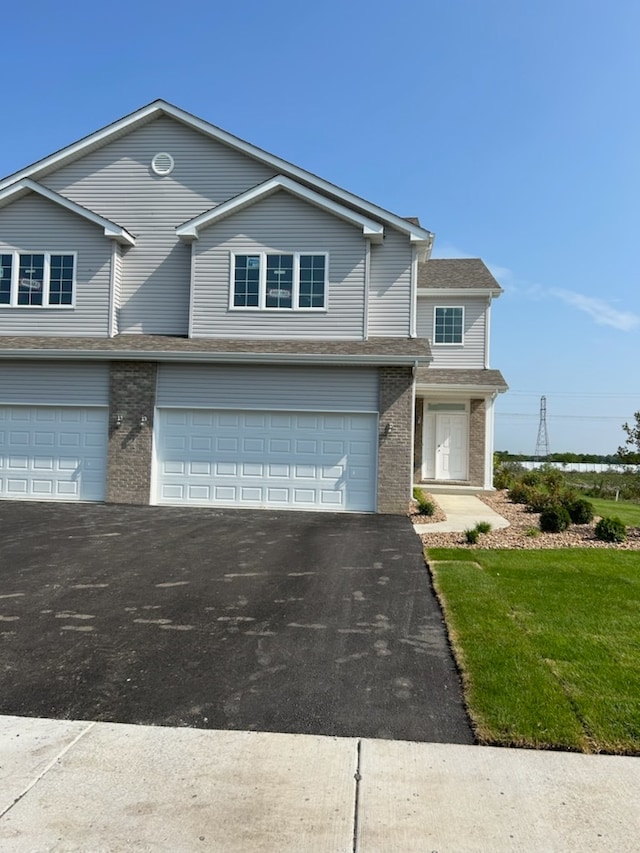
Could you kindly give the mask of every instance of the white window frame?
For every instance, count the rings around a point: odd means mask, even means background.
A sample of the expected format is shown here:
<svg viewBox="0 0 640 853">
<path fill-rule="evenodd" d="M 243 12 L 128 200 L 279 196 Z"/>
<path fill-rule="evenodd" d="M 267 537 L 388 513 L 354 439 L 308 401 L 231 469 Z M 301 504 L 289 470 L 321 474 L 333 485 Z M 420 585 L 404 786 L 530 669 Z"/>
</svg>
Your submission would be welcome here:
<svg viewBox="0 0 640 853">
<path fill-rule="evenodd" d="M 329 285 L 329 253 L 321 251 L 304 251 L 300 252 L 280 251 L 257 251 L 249 249 L 230 253 L 230 268 L 229 311 L 249 312 L 262 311 L 272 313 L 326 313 L 328 309 Z M 285 255 L 293 257 L 292 304 L 290 308 L 266 306 L 266 290 L 267 256 Z M 299 307 L 300 287 L 300 259 L 304 256 L 324 256 L 324 305 L 320 307 Z M 237 256 L 251 256 L 260 258 L 258 306 L 238 306 L 234 304 L 235 290 L 235 265 Z"/>
<path fill-rule="evenodd" d="M 456 305 L 435 305 L 433 313 L 433 336 L 432 345 L 439 347 L 458 347 L 464 345 L 464 336 L 465 310 L 464 306 Z M 461 319 L 461 337 L 460 341 L 452 342 L 436 342 L 436 318 L 438 310 L 447 310 L 449 309 L 457 309 L 462 312 Z"/>
<path fill-rule="evenodd" d="M 0 255 L 12 255 L 12 263 L 10 293 L 10 303 L 0 303 L 0 309 L 13 308 L 30 310 L 35 309 L 69 310 L 76 308 L 77 262 L 77 251 L 44 251 L 40 249 L 6 249 L 0 248 Z M 44 256 L 42 296 L 42 304 L 18 304 L 20 257 L 24 255 L 40 255 Z M 50 288 L 50 267 L 52 255 L 69 257 L 73 257 L 72 296 L 71 304 L 49 304 Z"/>
</svg>

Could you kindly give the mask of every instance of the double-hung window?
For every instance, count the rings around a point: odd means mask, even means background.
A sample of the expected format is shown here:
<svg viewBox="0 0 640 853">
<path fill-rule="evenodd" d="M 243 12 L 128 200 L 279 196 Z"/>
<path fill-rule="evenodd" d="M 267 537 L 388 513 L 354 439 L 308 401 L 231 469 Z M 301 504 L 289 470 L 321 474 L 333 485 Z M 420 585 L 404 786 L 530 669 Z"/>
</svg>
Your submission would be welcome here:
<svg viewBox="0 0 640 853">
<path fill-rule="evenodd" d="M 64 254 L 45 252 L 22 253 L 18 252 L 4 252 L 0 251 L 0 306 L 23 307 L 72 307 L 74 302 L 76 256 L 72 253 Z"/>
<path fill-rule="evenodd" d="M 454 306 L 452 307 L 435 307 L 434 314 L 434 344 L 463 344 L 464 310 L 462 306 Z"/>
<path fill-rule="evenodd" d="M 237 254 L 232 256 L 232 283 L 230 307 L 271 310 L 325 310 L 327 306 L 328 258 L 326 254 L 313 254 L 299 253 L 281 254 L 260 252 L 253 254 Z"/>
</svg>

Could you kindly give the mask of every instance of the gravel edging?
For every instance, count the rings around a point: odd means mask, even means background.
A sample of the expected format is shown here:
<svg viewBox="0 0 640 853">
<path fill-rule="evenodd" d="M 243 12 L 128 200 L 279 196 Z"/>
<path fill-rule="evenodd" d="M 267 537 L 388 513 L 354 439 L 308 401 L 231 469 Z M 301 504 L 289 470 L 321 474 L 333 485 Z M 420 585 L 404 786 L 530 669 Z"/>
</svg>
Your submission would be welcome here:
<svg viewBox="0 0 640 853">
<path fill-rule="evenodd" d="M 561 533 L 543 533 L 539 531 L 539 513 L 528 512 L 523 505 L 510 503 L 505 490 L 476 495 L 485 504 L 510 522 L 509 527 L 481 535 L 477 545 L 468 545 L 463 533 L 448 533 L 438 532 L 421 534 L 421 540 L 426 547 L 463 547 L 471 549 L 546 549 L 575 547 L 633 551 L 640 550 L 640 527 L 627 527 L 627 541 L 619 544 L 602 542 L 595 537 L 595 522 L 584 525 L 572 525 L 568 530 Z M 429 523 L 447 519 L 439 506 L 440 517 L 412 515 L 412 522 Z M 538 536 L 527 535 L 526 531 L 538 528 Z M 428 497 L 437 504 L 437 500 L 432 496 Z"/>
</svg>

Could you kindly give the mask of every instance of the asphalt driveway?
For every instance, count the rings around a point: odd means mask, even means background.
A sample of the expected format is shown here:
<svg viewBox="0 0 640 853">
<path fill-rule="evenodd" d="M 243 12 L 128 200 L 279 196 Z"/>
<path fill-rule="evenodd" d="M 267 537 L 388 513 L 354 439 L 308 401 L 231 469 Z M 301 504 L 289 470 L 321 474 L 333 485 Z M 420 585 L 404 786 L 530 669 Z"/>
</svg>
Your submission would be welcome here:
<svg viewBox="0 0 640 853">
<path fill-rule="evenodd" d="M 461 700 L 460 684 L 421 553 L 421 545 L 407 518 L 387 516 L 37 503 L 0 501 L 0 714 L 181 726 L 461 743 L 474 742 Z"/>
</svg>

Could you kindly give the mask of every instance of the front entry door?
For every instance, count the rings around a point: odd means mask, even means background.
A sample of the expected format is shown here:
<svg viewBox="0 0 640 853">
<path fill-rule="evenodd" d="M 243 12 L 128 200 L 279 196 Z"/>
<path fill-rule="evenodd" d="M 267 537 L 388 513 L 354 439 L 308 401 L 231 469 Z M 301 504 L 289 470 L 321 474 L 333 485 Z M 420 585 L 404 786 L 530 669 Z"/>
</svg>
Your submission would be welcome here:
<svg viewBox="0 0 640 853">
<path fill-rule="evenodd" d="M 466 414 L 437 413 L 436 418 L 436 455 L 435 476 L 436 480 L 467 480 L 467 418 Z"/>
</svg>

